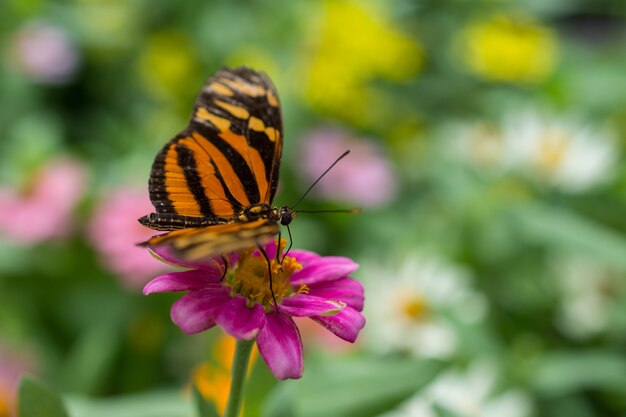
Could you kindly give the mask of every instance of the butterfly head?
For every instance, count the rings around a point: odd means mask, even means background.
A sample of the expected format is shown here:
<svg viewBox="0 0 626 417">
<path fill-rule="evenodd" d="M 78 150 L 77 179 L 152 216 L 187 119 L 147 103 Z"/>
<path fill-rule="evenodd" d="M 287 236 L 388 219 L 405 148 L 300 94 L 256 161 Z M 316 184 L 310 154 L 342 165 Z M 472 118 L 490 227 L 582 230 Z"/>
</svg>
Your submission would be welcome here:
<svg viewBox="0 0 626 417">
<path fill-rule="evenodd" d="M 286 226 L 290 224 L 296 216 L 297 213 L 288 206 L 284 205 L 286 206 L 281 206 L 277 211 L 277 216 L 281 225 Z"/>
</svg>

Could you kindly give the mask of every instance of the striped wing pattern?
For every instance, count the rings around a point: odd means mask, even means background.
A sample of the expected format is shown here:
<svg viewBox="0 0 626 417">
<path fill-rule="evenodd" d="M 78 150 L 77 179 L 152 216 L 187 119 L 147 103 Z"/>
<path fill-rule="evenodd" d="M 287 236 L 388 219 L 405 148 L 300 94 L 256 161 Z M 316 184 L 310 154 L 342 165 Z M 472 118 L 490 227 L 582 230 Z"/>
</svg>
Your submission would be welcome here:
<svg viewBox="0 0 626 417">
<path fill-rule="evenodd" d="M 207 81 L 196 101 L 191 121 L 188 127 L 168 143 L 157 156 L 153 165 L 149 186 L 150 198 L 158 213 L 203 218 L 209 223 L 226 223 L 247 207 L 261 203 L 271 203 L 276 192 L 282 146 L 282 124 L 277 92 L 268 77 L 245 67 L 233 69 L 222 69 Z"/>
<path fill-rule="evenodd" d="M 149 184 L 150 199 L 156 210 L 154 214 L 142 217 L 139 221 L 149 228 L 171 231 L 151 238 L 146 245 L 167 245 L 185 260 L 192 261 L 244 249 L 260 243 L 278 233 L 279 227 L 275 220 L 264 218 L 242 222 L 237 218 L 245 209 L 258 204 L 271 205 L 276 192 L 283 139 L 279 99 L 275 88 L 267 76 L 245 67 L 225 68 L 219 71 L 205 83 L 195 103 L 189 126 L 166 144 L 158 154 L 153 164 Z"/>
</svg>

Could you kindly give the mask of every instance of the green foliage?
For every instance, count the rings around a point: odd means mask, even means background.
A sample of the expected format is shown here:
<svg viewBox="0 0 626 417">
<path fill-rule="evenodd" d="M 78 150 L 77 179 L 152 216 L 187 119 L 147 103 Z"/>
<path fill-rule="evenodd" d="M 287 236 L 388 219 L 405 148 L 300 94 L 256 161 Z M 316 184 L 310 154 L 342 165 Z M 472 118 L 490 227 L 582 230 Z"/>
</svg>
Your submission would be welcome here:
<svg viewBox="0 0 626 417">
<path fill-rule="evenodd" d="M 367 327 L 354 346 L 336 345 L 302 325 L 306 371 L 300 381 L 277 382 L 258 357 L 245 389 L 244 415 L 274 417 L 403 415 L 405 406 L 416 400 L 434 416 L 467 417 L 461 403 L 481 417 L 498 405 L 507 417 L 558 416 L 588 417 L 618 415 L 626 409 L 626 159 L 625 15 L 622 1 L 559 2 L 351 1 L 108 1 L 1 1 L 0 130 L 0 406 L 19 407 L 21 417 L 174 417 L 217 416 L 224 393 L 213 374 L 201 372 L 205 363 L 227 375 L 226 360 L 217 353 L 218 329 L 188 337 L 171 323 L 169 310 L 179 294 L 144 297 L 141 287 L 166 269 L 145 267 L 153 260 L 132 250 L 151 233 L 141 234 L 135 219 L 148 212 L 147 181 L 153 158 L 166 142 L 185 127 L 200 85 L 222 65 L 246 65 L 267 72 L 280 92 L 285 138 L 277 205 L 294 203 L 313 180 L 304 168 L 313 163 L 308 145 L 320 136 L 341 136 L 336 148 L 353 150 L 298 207 L 313 210 L 364 207 L 362 215 L 300 214 L 291 226 L 295 247 L 355 259 L 361 267 L 353 276 L 365 284 Z M 390 198 L 377 201 L 366 198 L 383 194 L 378 168 L 391 172 Z M 63 393 L 63 399 L 31 377 L 22 380 L 17 398 L 13 388 L 22 372 L 37 375 Z M 50 167 L 59 162 L 63 168 L 77 164 L 78 171 L 55 182 Z M 125 193 L 129 204 L 113 206 L 119 192 Z M 376 157 L 364 156 L 362 147 L 371 146 Z M 471 390 L 483 384 L 484 396 Z"/>
<path fill-rule="evenodd" d="M 59 395 L 54 391 L 31 377 L 26 377 L 21 382 L 19 392 L 19 413 L 20 417 L 68 417 L 63 401 Z"/>
</svg>

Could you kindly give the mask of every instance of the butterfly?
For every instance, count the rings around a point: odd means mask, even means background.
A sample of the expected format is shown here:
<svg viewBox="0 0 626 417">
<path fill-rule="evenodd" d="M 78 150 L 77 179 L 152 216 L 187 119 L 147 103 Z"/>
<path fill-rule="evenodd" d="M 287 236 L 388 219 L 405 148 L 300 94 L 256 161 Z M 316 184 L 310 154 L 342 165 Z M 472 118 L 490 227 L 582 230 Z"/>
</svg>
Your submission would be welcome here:
<svg viewBox="0 0 626 417">
<path fill-rule="evenodd" d="M 289 225 L 296 213 L 287 206 L 274 207 L 272 203 L 276 192 L 283 144 L 283 132 L 279 98 L 276 89 L 267 75 L 242 66 L 235 68 L 222 68 L 205 83 L 195 102 L 191 119 L 188 126 L 167 143 L 157 155 L 152 166 L 149 182 L 150 198 L 156 212 L 140 217 L 139 222 L 151 229 L 168 232 L 151 238 L 143 244 L 149 246 L 169 245 L 179 257 L 190 262 L 257 246 L 279 233 L 280 224 Z"/>
</svg>

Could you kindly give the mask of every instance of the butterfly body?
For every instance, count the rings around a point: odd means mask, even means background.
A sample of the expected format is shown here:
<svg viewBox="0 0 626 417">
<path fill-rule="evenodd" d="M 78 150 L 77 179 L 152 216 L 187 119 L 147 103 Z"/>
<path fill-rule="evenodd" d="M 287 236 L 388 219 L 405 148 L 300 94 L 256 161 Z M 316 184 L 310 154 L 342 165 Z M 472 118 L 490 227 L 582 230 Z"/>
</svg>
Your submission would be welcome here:
<svg viewBox="0 0 626 417">
<path fill-rule="evenodd" d="M 156 211 L 140 218 L 138 222 L 152 229 L 169 232 L 147 240 L 146 245 L 169 245 L 182 257 L 189 260 L 215 256 L 255 246 L 279 232 L 279 224 L 290 224 L 294 214 L 287 206 L 275 207 L 272 203 L 277 187 L 283 138 L 279 99 L 275 87 L 266 75 L 244 67 L 222 69 L 206 82 L 196 100 L 189 126 L 167 143 L 157 155 L 152 167 L 149 184 L 150 198 Z"/>
</svg>

